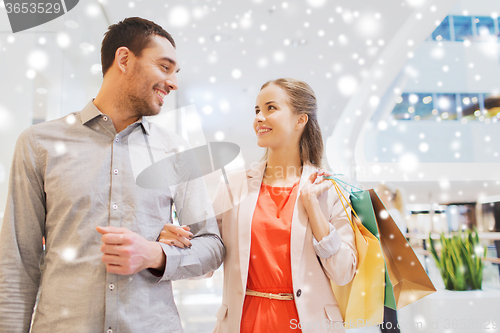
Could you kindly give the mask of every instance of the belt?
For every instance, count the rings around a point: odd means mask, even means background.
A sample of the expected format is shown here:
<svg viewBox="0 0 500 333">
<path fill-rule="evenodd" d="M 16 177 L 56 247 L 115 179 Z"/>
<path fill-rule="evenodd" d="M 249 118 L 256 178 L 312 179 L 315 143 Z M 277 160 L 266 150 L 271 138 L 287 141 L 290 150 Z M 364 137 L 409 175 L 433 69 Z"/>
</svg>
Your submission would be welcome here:
<svg viewBox="0 0 500 333">
<path fill-rule="evenodd" d="M 263 297 L 264 298 L 280 300 L 291 300 L 295 299 L 293 294 L 283 293 L 276 294 L 259 292 L 248 289 L 246 289 L 246 295 L 251 296 Z"/>
</svg>

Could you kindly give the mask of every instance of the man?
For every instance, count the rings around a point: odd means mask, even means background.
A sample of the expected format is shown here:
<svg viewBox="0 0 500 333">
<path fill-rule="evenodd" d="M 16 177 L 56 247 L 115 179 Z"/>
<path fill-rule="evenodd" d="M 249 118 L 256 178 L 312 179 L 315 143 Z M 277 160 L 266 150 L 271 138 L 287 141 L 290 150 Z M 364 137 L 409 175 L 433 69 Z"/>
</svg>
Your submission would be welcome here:
<svg viewBox="0 0 500 333">
<path fill-rule="evenodd" d="M 29 332 L 52 332 L 183 332 L 173 299 L 171 281 L 204 274 L 218 268 L 222 262 L 224 249 L 202 177 L 190 180 L 183 174 L 195 168 L 182 158 L 171 167 L 180 174 L 176 185 L 157 189 L 145 188 L 136 184 L 136 176 L 159 156 L 174 156 L 179 149 L 185 149 L 186 141 L 169 134 L 145 118 L 159 113 L 165 96 L 177 87 L 176 75 L 179 70 L 174 41 L 168 33 L 155 23 L 139 18 L 129 18 L 110 27 L 102 43 L 101 57 L 104 80 L 98 96 L 82 110 L 59 119 L 30 127 L 19 136 L 14 154 L 9 185 L 9 194 L 0 235 L 0 332 Z M 171 223 L 172 201 L 184 227 L 166 225 L 166 232 L 175 234 L 184 245 L 183 249 L 156 242 L 165 223 Z M 43 238 L 46 243 L 42 266 Z M 35 308 L 38 291 L 39 299 Z"/>
</svg>

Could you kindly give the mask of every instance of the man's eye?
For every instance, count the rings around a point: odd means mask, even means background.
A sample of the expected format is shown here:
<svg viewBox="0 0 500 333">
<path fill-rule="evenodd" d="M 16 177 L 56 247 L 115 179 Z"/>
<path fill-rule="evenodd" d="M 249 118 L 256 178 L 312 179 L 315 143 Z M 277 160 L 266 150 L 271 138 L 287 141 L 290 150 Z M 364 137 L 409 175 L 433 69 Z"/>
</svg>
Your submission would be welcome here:
<svg viewBox="0 0 500 333">
<path fill-rule="evenodd" d="M 169 69 L 169 67 L 167 66 L 162 66 L 165 71 L 168 71 Z"/>
<path fill-rule="evenodd" d="M 276 109 L 274 106 L 270 105 L 269 108 L 270 109 Z"/>
<path fill-rule="evenodd" d="M 255 112 L 257 114 L 261 111 L 258 109 L 256 109 Z"/>
</svg>

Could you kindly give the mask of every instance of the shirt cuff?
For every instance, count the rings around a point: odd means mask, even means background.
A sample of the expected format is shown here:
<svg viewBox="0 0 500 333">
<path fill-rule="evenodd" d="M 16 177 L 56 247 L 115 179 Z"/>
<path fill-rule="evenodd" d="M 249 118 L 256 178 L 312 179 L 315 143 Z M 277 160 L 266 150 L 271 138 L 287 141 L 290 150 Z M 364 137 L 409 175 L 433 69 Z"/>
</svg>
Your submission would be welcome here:
<svg viewBox="0 0 500 333">
<path fill-rule="evenodd" d="M 342 244 L 342 240 L 338 234 L 335 227 L 329 223 L 330 227 L 330 231 L 328 235 L 324 237 L 319 243 L 313 235 L 313 246 L 316 253 L 318 257 L 324 259 L 328 258 L 337 253 L 340 248 Z"/>
<path fill-rule="evenodd" d="M 168 280 L 171 280 L 174 276 L 180 264 L 181 259 L 181 255 L 179 253 L 178 249 L 171 246 L 163 243 L 159 243 L 161 246 L 166 258 L 165 268 L 163 272 L 158 270 L 150 269 L 149 270 L 152 275 L 159 278 L 157 282 Z"/>
</svg>

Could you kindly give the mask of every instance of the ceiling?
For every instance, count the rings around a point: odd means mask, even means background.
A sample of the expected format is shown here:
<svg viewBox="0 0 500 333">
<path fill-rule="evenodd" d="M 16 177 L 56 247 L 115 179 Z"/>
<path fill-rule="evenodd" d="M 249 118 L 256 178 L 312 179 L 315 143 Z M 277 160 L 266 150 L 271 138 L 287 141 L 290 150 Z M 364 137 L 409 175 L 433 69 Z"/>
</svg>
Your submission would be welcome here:
<svg viewBox="0 0 500 333">
<path fill-rule="evenodd" d="M 257 146 L 252 127 L 255 99 L 262 84 L 271 79 L 286 77 L 301 79 L 309 83 L 316 93 L 319 107 L 319 119 L 324 138 L 329 137 L 346 106 L 356 98 L 356 88 L 363 85 L 380 56 L 393 39 L 398 37 L 399 30 L 412 15 L 419 14 L 423 25 L 435 24 L 434 11 L 425 4 L 432 0 L 381 0 L 361 1 L 333 0 L 259 0 L 225 1 L 207 0 L 163 1 L 83 0 L 65 16 L 16 36 L 21 42 L 34 35 L 30 42 L 33 48 L 41 48 L 36 38 L 41 35 L 56 40 L 62 32 L 71 38 L 71 45 L 62 49 L 62 61 L 70 61 L 76 69 L 72 72 L 61 71 L 62 80 L 80 70 L 80 81 L 87 91 L 87 97 L 97 94 L 101 78 L 95 67 L 99 62 L 99 49 L 103 34 L 109 25 L 130 16 L 140 16 L 157 22 L 173 35 L 177 45 L 177 56 L 180 61 L 179 86 L 172 109 L 189 105 L 195 106 L 201 119 L 201 123 L 207 142 L 222 139 L 240 145 L 247 166 L 261 158 L 263 151 Z M 480 192 L 490 196 L 499 192 L 495 187 L 484 188 L 483 182 L 463 183 L 462 193 L 474 193 L 466 198 L 458 196 L 458 192 L 448 193 L 447 202 L 474 201 Z M 429 202 L 429 193 L 441 190 L 438 182 L 420 183 L 397 184 L 410 189 L 419 202 Z M 6 19 L 0 17 L 0 30 L 7 31 L 9 27 Z M 45 74 L 48 79 L 59 80 L 48 69 Z M 26 70 L 24 54 L 18 62 Z M 376 86 L 369 86 L 372 91 L 383 94 Z M 47 47 L 50 59 L 60 59 L 51 55 L 53 50 Z M 441 195 L 434 195 L 436 201 L 443 202 Z M 4 36 L 0 46 L 8 45 Z M 58 65 L 57 60 L 49 65 Z"/>
</svg>

